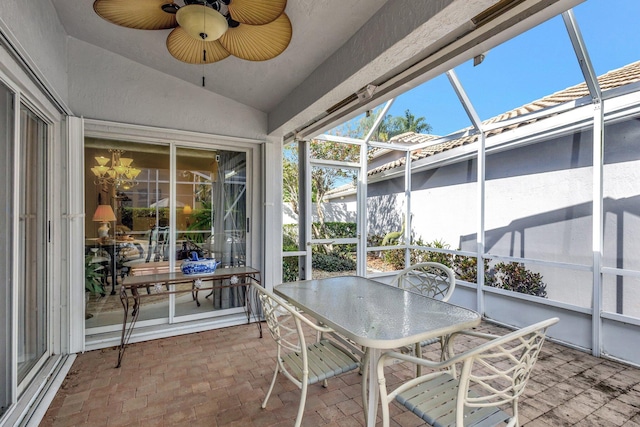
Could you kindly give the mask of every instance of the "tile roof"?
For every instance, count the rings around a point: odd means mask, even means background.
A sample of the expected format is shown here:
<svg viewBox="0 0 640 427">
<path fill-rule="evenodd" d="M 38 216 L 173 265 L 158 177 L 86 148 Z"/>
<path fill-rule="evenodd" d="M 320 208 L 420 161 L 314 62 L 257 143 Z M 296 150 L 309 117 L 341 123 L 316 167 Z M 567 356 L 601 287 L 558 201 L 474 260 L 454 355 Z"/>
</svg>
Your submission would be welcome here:
<svg viewBox="0 0 640 427">
<path fill-rule="evenodd" d="M 584 82 L 554 93 L 532 102 L 481 122 L 485 124 L 491 124 L 518 117 L 585 97 L 589 95 L 588 86 Z M 602 92 L 640 81 L 640 60 L 615 70 L 610 71 L 597 78 Z M 458 147 L 477 142 L 479 134 L 475 133 L 464 136 L 418 150 L 412 153 L 412 161 L 425 158 Z M 441 137 L 433 135 L 417 134 L 413 131 L 392 137 L 390 142 L 414 145 Z M 403 166 L 405 165 L 405 157 L 399 159 L 370 170 L 368 175 L 373 175 Z M 542 120 L 546 117 L 532 119 L 489 131 L 488 136 L 494 135 Z M 462 130 L 472 131 L 472 127 Z"/>
</svg>

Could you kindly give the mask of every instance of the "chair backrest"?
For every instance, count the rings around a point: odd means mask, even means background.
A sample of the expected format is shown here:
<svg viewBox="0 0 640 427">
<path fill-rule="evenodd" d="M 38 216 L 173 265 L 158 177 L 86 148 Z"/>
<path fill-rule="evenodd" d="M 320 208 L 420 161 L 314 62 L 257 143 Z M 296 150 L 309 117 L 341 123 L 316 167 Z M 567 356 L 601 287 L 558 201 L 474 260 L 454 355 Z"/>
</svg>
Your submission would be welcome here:
<svg viewBox="0 0 640 427">
<path fill-rule="evenodd" d="M 517 399 L 523 393 L 544 342 L 547 328 L 558 322 L 558 318 L 552 318 L 518 330 L 488 342 L 471 351 L 465 359 L 459 377 L 460 385 L 458 392 L 458 414 L 462 413 L 462 406 L 473 407 L 496 406 L 511 403 L 517 417 Z M 468 392 L 473 389 L 473 393 Z"/>
<path fill-rule="evenodd" d="M 169 226 L 153 226 L 150 232 L 149 237 L 149 243 L 146 261 L 147 262 L 151 261 L 152 254 L 154 257 L 153 262 L 160 261 L 161 258 L 167 260 L 168 260 L 168 254 L 166 250 L 165 251 L 165 246 L 168 247 L 169 230 Z"/>
<path fill-rule="evenodd" d="M 305 344 L 304 335 L 300 318 L 301 316 L 294 307 L 286 303 L 285 301 L 259 285 L 254 283 L 252 286 L 257 293 L 261 305 L 262 313 L 265 319 L 269 332 L 278 345 L 278 350 L 280 353 L 280 349 L 300 352 L 305 350 Z"/>
<path fill-rule="evenodd" d="M 452 269 L 443 264 L 435 262 L 426 262 L 413 265 L 401 271 L 394 279 L 393 283 L 399 287 L 409 291 L 444 301 L 448 301 L 454 290 L 455 286 L 455 274 Z"/>
</svg>

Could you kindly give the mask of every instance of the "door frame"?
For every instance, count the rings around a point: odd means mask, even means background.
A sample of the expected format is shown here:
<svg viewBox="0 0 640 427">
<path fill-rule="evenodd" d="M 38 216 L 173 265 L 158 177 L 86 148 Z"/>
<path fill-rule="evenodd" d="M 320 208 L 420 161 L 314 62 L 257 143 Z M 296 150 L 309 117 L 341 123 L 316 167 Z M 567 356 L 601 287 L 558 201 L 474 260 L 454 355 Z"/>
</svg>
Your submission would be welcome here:
<svg viewBox="0 0 640 427">
<path fill-rule="evenodd" d="M 363 192 L 366 191 L 366 185 L 362 185 L 366 178 L 363 175 L 363 170 L 366 171 L 366 157 L 362 160 L 362 152 L 367 150 L 361 150 L 360 163 L 328 160 L 311 159 L 309 155 L 305 156 L 304 191 L 303 203 L 305 204 L 305 210 L 308 214 L 304 217 L 305 243 L 305 271 L 309 273 L 305 275 L 305 279 L 313 279 L 312 260 L 312 253 L 313 245 L 330 243 L 335 244 L 356 244 L 356 275 L 364 276 L 366 272 L 366 239 L 363 232 L 366 228 L 366 211 L 363 207 L 364 200 L 366 200 L 366 195 L 363 196 Z M 324 239 L 316 239 L 312 238 L 312 224 L 313 220 L 312 183 L 311 176 L 313 167 L 338 168 L 353 170 L 357 173 L 356 198 L 356 236 L 348 238 Z M 354 144 L 364 146 L 364 142 Z"/>
<path fill-rule="evenodd" d="M 104 139 L 159 144 L 167 144 L 173 147 L 211 148 L 213 144 L 234 149 L 236 151 L 246 151 L 248 167 L 247 174 L 247 182 L 253 189 L 247 196 L 247 215 L 250 219 L 251 233 L 247 233 L 246 257 L 252 260 L 252 266 L 261 271 L 263 267 L 263 258 L 260 252 L 261 245 L 259 240 L 263 231 L 260 186 L 258 181 L 263 173 L 260 167 L 261 146 L 266 141 L 262 140 L 226 136 L 119 123 L 92 119 L 81 119 L 82 130 L 75 135 L 76 141 L 70 141 L 70 145 L 77 148 L 84 154 L 84 136 Z M 217 317 L 193 321 L 187 326 L 182 322 L 163 325 L 164 327 L 151 327 L 149 331 L 143 331 L 142 325 L 132 335 L 131 342 L 168 337 L 190 330 L 195 332 L 203 330 L 235 324 L 235 318 L 242 319 L 244 314 L 239 314 L 228 320 Z M 78 352 L 109 347 L 119 344 L 120 335 L 114 332 L 87 339 L 82 310 L 74 307 L 72 317 L 78 320 L 70 325 L 73 341 L 72 352 Z M 82 257 L 84 253 L 76 250 L 69 256 L 76 258 L 77 268 L 71 276 L 71 292 L 78 301 L 82 301 L 84 297 L 83 285 L 78 282 L 84 277 Z M 80 161 L 70 165 L 70 175 L 84 180 L 84 155 Z M 84 235 L 84 224 L 75 230 L 72 240 L 72 247 L 83 247 Z M 82 191 L 71 195 L 72 203 L 84 212 L 84 187 Z"/>
</svg>

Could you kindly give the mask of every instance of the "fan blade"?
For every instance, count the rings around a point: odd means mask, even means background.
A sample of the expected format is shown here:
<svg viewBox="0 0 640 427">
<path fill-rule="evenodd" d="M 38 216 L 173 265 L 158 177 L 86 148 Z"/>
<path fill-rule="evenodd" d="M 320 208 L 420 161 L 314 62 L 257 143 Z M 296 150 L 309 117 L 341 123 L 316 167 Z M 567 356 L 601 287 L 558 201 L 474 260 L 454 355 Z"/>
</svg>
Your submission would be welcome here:
<svg viewBox="0 0 640 427">
<path fill-rule="evenodd" d="M 272 22 L 284 12 L 287 0 L 231 0 L 228 7 L 231 18 L 241 23 L 252 25 L 263 25 Z"/>
<path fill-rule="evenodd" d="M 177 23 L 175 14 L 165 12 L 162 8 L 163 5 L 173 3 L 170 0 L 96 0 L 93 5 L 95 12 L 104 19 L 112 23 L 129 28 L 151 30 L 157 30 L 177 27 Z"/>
<path fill-rule="evenodd" d="M 290 20 L 284 12 L 275 20 L 267 24 L 254 26 L 250 25 L 241 24 L 237 27 L 229 29 L 219 40 L 223 47 L 233 55 L 246 60 L 255 61 L 262 61 L 274 58 L 283 52 L 287 47 L 291 39 L 292 33 L 292 28 Z"/>
<path fill-rule="evenodd" d="M 229 56 L 229 52 L 225 50 L 218 40 L 212 41 L 205 41 L 196 39 L 192 37 L 181 27 L 177 27 L 168 35 L 166 44 L 168 50 L 173 57 L 181 61 L 192 64 L 207 64 L 222 60 Z"/>
</svg>

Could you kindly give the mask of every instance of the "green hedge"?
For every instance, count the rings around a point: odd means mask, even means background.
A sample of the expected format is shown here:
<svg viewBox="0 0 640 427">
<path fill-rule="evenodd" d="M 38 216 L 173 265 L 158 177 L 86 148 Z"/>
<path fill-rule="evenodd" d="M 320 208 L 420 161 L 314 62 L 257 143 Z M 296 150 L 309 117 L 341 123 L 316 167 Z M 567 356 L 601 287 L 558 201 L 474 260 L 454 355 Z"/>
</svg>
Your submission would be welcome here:
<svg viewBox="0 0 640 427">
<path fill-rule="evenodd" d="M 546 285 L 543 281 L 541 273 L 534 273 L 527 269 L 524 264 L 515 262 L 507 263 L 497 263 L 493 269 L 489 269 L 489 259 L 484 259 L 485 285 L 546 298 Z M 459 279 L 473 283 L 477 283 L 477 257 L 457 255 L 413 248 L 410 252 L 410 261 L 411 265 L 423 262 L 437 262 L 445 265 L 453 269 Z M 312 257 L 312 268 L 330 272 L 352 271 L 356 269 L 356 263 L 353 259 L 353 254 L 356 249 L 356 245 L 340 245 L 340 251 L 336 250 L 326 254 L 321 251 L 321 245 L 316 245 Z M 337 238 L 348 235 L 356 235 L 356 223 L 329 222 L 325 224 L 326 238 Z M 404 249 L 393 249 L 384 251 L 383 259 L 396 270 L 405 268 Z M 283 242 L 284 250 L 298 250 L 297 224 L 284 225 L 284 235 Z M 283 260 L 283 281 L 298 280 L 298 258 L 292 257 Z M 442 249 L 449 249 L 450 245 L 440 239 L 428 243 L 418 239 L 413 242 L 418 246 L 424 246 Z M 369 235 L 366 242 L 370 246 L 380 246 L 383 236 Z"/>
</svg>

